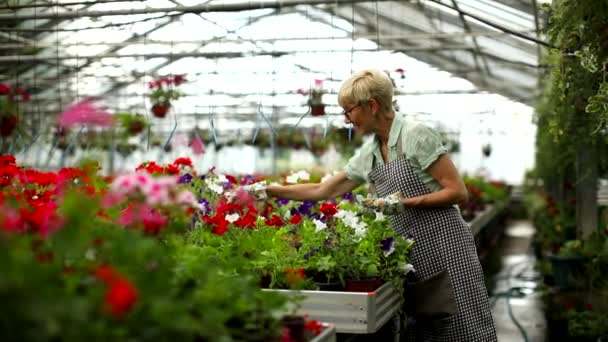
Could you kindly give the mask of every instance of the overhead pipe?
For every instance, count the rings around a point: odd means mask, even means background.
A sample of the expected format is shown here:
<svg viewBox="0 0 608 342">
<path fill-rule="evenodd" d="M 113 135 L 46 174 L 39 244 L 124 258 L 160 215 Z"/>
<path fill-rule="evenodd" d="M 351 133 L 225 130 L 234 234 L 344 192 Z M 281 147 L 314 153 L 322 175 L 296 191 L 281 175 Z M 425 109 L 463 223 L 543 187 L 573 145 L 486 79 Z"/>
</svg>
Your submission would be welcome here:
<svg viewBox="0 0 608 342">
<path fill-rule="evenodd" d="M 83 5 L 93 5 L 101 3 L 106 3 L 129 2 L 143 2 L 147 0 L 98 0 L 96 1 L 83 1 L 75 2 L 53 3 L 34 3 L 23 5 L 6 5 L 0 6 L 0 10 L 17 10 L 33 8 L 42 8 L 61 7 Z"/>
<path fill-rule="evenodd" d="M 80 11 L 53 13 L 21 14 L 17 13 L 11 14 L 0 14 L 0 21 L 12 21 L 42 19 L 76 19 L 86 17 L 92 18 L 97 17 L 124 15 L 133 15 L 174 12 L 191 13 L 197 14 L 211 12 L 235 12 L 251 10 L 270 9 L 277 9 L 302 5 L 318 5 L 322 4 L 333 5 L 339 5 L 372 2 L 386 2 L 395 0 L 260 0 L 262 1 L 221 4 L 209 4 L 190 6 L 184 6 L 120 10 L 90 11 Z"/>
<path fill-rule="evenodd" d="M 444 3 L 440 0 L 427 0 L 440 5 L 449 8 L 453 10 L 457 11 L 463 15 L 471 18 L 496 29 L 509 34 L 520 38 L 525 40 L 530 41 L 543 46 L 551 48 L 557 48 L 550 43 L 540 39 L 523 34 L 517 31 L 513 30 L 491 21 L 463 10 L 460 10 L 451 5 Z"/>
<path fill-rule="evenodd" d="M 159 53 L 139 53 L 119 54 L 115 53 L 86 55 L 47 55 L 43 56 L 39 55 L 22 55 L 0 56 L 0 62 L 26 62 L 49 61 L 84 59 L 119 58 L 181 58 L 194 57 L 217 58 L 234 58 L 256 56 L 269 56 L 278 57 L 289 54 L 304 53 L 319 53 L 342 52 L 378 52 L 377 48 L 360 48 L 356 49 L 336 49 L 314 50 L 283 50 L 251 52 L 191 52 L 173 53 L 169 52 Z M 409 51 L 431 51 L 468 50 L 473 47 L 463 45 L 458 46 L 413 47 L 397 50 L 406 54 Z"/>
<path fill-rule="evenodd" d="M 29 47 L 47 48 L 52 47 L 95 46 L 128 46 L 134 44 L 157 44 L 161 45 L 165 44 L 169 45 L 182 44 L 201 44 L 207 42 L 206 40 L 161 40 L 143 39 L 138 41 L 128 42 L 81 42 L 67 43 L 55 42 L 49 43 L 29 42 L 29 44 L 22 44 L 14 43 L 0 44 L 0 49 L 13 49 Z M 488 37 L 511 35 L 505 32 L 489 31 L 482 32 L 451 32 L 429 33 L 422 34 L 418 33 L 414 33 L 395 35 L 384 35 L 380 36 L 380 41 L 397 40 L 407 39 L 410 40 L 421 40 L 445 38 Z M 377 35 L 363 34 L 359 35 L 340 37 L 333 36 L 317 37 L 308 37 L 272 38 L 255 39 L 256 42 L 298 41 L 337 40 L 377 39 Z M 222 42 L 238 42 L 243 41 L 240 39 L 223 39 Z M 523 31 L 523 35 L 529 31 Z M 530 31 L 529 33 L 534 33 L 534 31 Z"/>
</svg>

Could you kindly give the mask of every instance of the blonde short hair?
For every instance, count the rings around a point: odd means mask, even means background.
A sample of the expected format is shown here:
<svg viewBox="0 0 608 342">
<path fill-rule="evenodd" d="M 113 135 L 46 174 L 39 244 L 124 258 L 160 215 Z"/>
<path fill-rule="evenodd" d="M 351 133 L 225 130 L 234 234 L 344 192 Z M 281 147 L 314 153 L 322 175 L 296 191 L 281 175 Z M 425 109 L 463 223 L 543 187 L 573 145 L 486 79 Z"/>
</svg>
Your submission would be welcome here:
<svg viewBox="0 0 608 342">
<path fill-rule="evenodd" d="M 392 82 L 389 76 L 383 71 L 372 69 L 367 69 L 356 72 L 343 82 L 338 94 L 338 103 L 343 107 L 349 102 L 355 104 L 366 104 L 372 98 L 376 99 L 380 107 L 379 112 L 390 112 L 393 108 L 393 93 L 394 91 Z"/>
</svg>

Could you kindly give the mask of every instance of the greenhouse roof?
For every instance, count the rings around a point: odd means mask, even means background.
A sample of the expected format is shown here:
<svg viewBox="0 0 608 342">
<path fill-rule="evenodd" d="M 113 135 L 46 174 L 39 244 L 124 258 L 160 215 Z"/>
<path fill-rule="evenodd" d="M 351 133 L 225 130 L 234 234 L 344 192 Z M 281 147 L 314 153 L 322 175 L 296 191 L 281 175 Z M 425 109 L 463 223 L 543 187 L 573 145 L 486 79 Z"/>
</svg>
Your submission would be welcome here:
<svg viewBox="0 0 608 342">
<path fill-rule="evenodd" d="M 426 0 L 422 1 L 300 0 L 265 1 L 134 0 L 129 1 L 19 0 L 0 11 L 0 41 L 3 51 L 0 69 L 3 79 L 26 85 L 35 95 L 37 113 L 55 114 L 75 99 L 94 96 L 103 98 L 109 106 L 119 111 L 145 111 L 148 106 L 148 83 L 156 77 L 172 74 L 185 74 L 188 80 L 181 89 L 186 95 L 179 100 L 180 119 L 199 123 L 202 114 L 230 114 L 219 119 L 250 127 L 260 120 L 259 113 L 276 113 L 294 122 L 307 112 L 306 99 L 302 94 L 318 79 L 323 81 L 328 93 L 324 102 L 332 105 L 327 111 L 338 115 L 335 93 L 342 79 L 361 67 L 375 65 L 386 70 L 395 80 L 398 96 L 441 94 L 496 93 L 516 102 L 531 105 L 540 91 L 537 84 L 542 68 L 538 58 L 544 39 L 539 33 L 541 22 L 537 1 L 511 0 Z M 440 85 L 429 72 L 444 75 Z M 164 124 L 170 129 L 173 123 L 166 120 Z"/>
</svg>

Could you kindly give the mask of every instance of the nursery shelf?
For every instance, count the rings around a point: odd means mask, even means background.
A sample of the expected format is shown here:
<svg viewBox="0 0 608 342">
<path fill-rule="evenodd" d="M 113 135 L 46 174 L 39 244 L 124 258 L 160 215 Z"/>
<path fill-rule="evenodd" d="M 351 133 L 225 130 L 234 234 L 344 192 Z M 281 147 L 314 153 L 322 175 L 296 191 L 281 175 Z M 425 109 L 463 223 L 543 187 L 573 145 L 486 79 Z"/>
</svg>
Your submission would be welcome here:
<svg viewBox="0 0 608 342">
<path fill-rule="evenodd" d="M 297 314 L 306 314 L 312 319 L 333 324 L 337 333 L 368 334 L 373 333 L 380 329 L 397 311 L 401 304 L 401 296 L 391 283 L 386 283 L 374 292 L 356 292 L 293 290 L 265 289 L 265 291 L 275 291 L 290 296 L 300 296 L 304 297 L 297 310 Z"/>
<path fill-rule="evenodd" d="M 482 211 L 471 221 L 469 223 L 472 232 L 474 236 L 478 234 L 481 230 L 483 230 L 488 223 L 495 217 L 503 211 L 507 205 L 507 201 L 503 201 L 498 203 L 486 206 L 486 208 Z"/>
<path fill-rule="evenodd" d="M 320 335 L 317 336 L 309 342 L 336 342 L 337 337 L 336 334 L 336 330 L 335 325 L 327 323 L 323 323 L 324 328 Z"/>
</svg>

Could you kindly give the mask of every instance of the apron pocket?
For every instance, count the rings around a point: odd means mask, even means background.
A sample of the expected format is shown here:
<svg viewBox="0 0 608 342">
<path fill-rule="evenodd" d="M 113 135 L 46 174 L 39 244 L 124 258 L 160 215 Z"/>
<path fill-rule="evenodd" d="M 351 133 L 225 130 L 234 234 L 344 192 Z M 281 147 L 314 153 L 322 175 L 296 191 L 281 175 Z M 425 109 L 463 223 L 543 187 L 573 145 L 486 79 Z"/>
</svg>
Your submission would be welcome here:
<svg viewBox="0 0 608 342">
<path fill-rule="evenodd" d="M 454 315 L 458 313 L 458 310 L 454 295 L 450 276 L 447 269 L 445 269 L 421 281 L 405 284 L 405 312 L 416 317 L 437 319 Z"/>
</svg>

